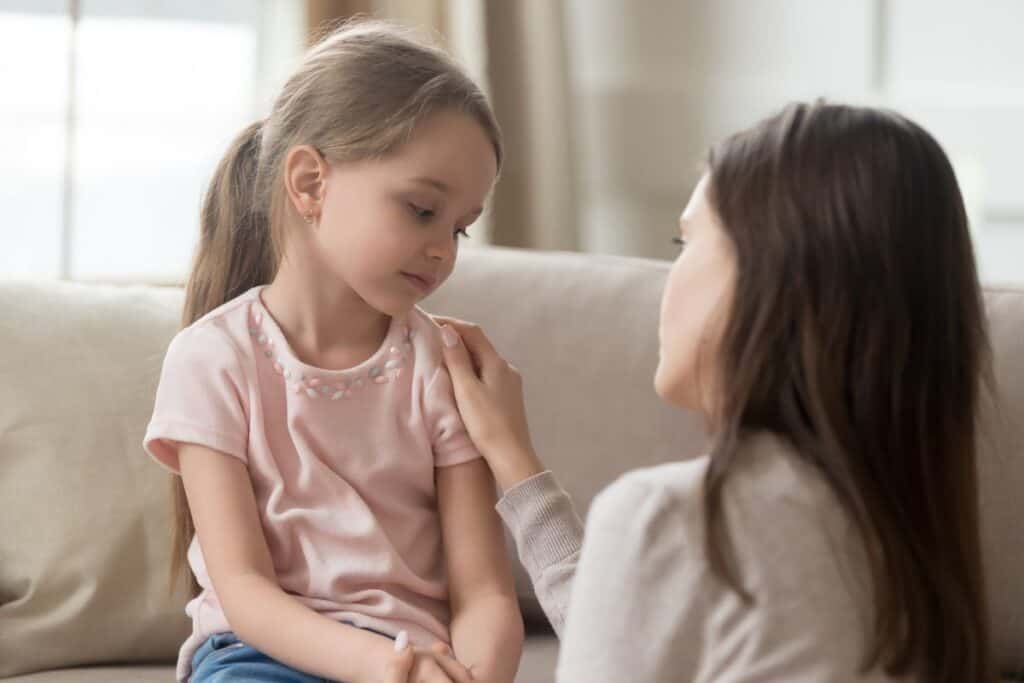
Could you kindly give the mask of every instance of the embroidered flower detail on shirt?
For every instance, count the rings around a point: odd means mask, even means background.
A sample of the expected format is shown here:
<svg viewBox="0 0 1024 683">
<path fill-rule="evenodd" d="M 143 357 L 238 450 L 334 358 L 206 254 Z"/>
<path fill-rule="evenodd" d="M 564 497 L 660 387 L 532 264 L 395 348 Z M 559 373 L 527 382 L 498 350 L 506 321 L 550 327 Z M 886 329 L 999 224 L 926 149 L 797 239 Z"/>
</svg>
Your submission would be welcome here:
<svg viewBox="0 0 1024 683">
<path fill-rule="evenodd" d="M 342 378 L 334 377 L 330 378 L 308 377 L 301 372 L 289 369 L 287 361 L 281 354 L 275 357 L 274 342 L 262 329 L 263 314 L 257 309 L 253 309 L 249 331 L 254 340 L 262 347 L 263 355 L 272 361 L 274 371 L 284 379 L 288 388 L 298 394 L 304 394 L 310 398 L 326 398 L 333 400 L 353 398 L 364 388 L 371 384 L 382 385 L 398 379 L 402 376 L 405 364 L 412 351 L 412 344 L 416 331 L 406 326 L 403 332 L 401 346 L 391 346 L 388 350 L 389 359 L 353 376 Z"/>
</svg>

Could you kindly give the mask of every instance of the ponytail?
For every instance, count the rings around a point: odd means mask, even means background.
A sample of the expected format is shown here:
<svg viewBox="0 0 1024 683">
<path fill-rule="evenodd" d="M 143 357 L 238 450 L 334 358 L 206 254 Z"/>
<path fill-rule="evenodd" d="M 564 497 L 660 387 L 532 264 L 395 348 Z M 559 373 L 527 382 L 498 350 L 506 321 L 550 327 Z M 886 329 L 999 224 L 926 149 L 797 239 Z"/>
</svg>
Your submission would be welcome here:
<svg viewBox="0 0 1024 683">
<path fill-rule="evenodd" d="M 276 272 L 277 261 L 267 208 L 261 205 L 257 195 L 257 178 L 263 123 L 257 122 L 245 128 L 234 140 L 218 165 L 205 195 L 201 211 L 200 237 L 187 287 L 182 323 L 186 327 L 213 310 L 255 286 L 269 283 Z M 172 479 L 173 523 L 170 577 L 171 591 L 187 573 L 187 550 L 195 530 L 181 478 L 175 475 Z M 198 594 L 199 585 L 191 578 L 191 595 Z"/>
<path fill-rule="evenodd" d="M 183 319 L 183 326 L 189 325 L 207 313 L 255 286 L 269 283 L 276 269 L 276 260 L 267 212 L 257 197 L 257 175 L 263 123 L 258 121 L 245 128 L 232 142 L 224 157 L 218 165 L 205 195 L 201 211 L 200 238 L 187 288 Z"/>
</svg>

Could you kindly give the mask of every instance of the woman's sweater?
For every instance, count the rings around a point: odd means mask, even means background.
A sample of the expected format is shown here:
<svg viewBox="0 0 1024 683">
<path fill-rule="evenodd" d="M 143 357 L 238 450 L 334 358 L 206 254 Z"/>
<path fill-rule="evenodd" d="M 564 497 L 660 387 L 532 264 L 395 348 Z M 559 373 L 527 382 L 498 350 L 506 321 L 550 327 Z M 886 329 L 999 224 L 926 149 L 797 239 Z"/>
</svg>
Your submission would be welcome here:
<svg viewBox="0 0 1024 683">
<path fill-rule="evenodd" d="M 629 472 L 594 498 L 585 530 L 570 500 L 549 471 L 509 489 L 497 509 L 514 536 L 522 562 L 532 578 L 538 599 L 562 641 L 557 680 L 561 683 L 663 682 L 728 683 L 770 680 L 823 683 L 846 681 L 878 682 L 895 680 L 878 671 L 859 674 L 871 632 L 871 592 L 866 552 L 850 520 L 821 475 L 780 440 L 766 434 L 746 441 L 724 491 L 724 510 L 742 583 L 754 600 L 749 605 L 711 571 L 706 553 L 703 484 L 709 461 L 706 457 Z"/>
</svg>

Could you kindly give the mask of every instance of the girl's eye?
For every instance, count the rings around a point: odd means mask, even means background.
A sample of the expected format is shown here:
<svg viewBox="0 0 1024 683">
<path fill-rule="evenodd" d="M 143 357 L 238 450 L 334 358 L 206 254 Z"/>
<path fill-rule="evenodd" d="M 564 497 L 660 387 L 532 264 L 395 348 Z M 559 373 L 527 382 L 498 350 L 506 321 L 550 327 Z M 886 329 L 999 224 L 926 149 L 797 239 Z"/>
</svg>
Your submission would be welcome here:
<svg viewBox="0 0 1024 683">
<path fill-rule="evenodd" d="M 435 213 L 433 210 L 424 208 L 410 202 L 408 205 L 411 211 L 420 219 L 426 221 L 434 217 Z"/>
<path fill-rule="evenodd" d="M 465 228 L 462 228 L 455 230 L 453 235 L 456 240 L 463 238 L 468 238 L 469 234 Z"/>
<path fill-rule="evenodd" d="M 685 238 L 678 236 L 672 238 L 672 243 L 680 247 L 680 249 L 685 249 L 687 242 Z"/>
</svg>

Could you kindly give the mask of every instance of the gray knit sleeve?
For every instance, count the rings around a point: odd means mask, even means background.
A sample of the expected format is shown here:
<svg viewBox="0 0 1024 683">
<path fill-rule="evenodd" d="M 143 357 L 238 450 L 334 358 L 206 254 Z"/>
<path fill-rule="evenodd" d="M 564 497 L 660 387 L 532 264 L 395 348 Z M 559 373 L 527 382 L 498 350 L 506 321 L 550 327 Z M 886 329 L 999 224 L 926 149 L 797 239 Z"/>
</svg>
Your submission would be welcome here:
<svg viewBox="0 0 1024 683">
<path fill-rule="evenodd" d="M 496 509 L 512 533 L 520 560 L 530 576 L 538 599 L 554 630 L 560 638 L 565 621 L 573 577 L 575 573 L 583 538 L 583 524 L 575 511 L 571 500 L 549 470 L 522 482 L 509 490 L 497 504 Z"/>
</svg>

